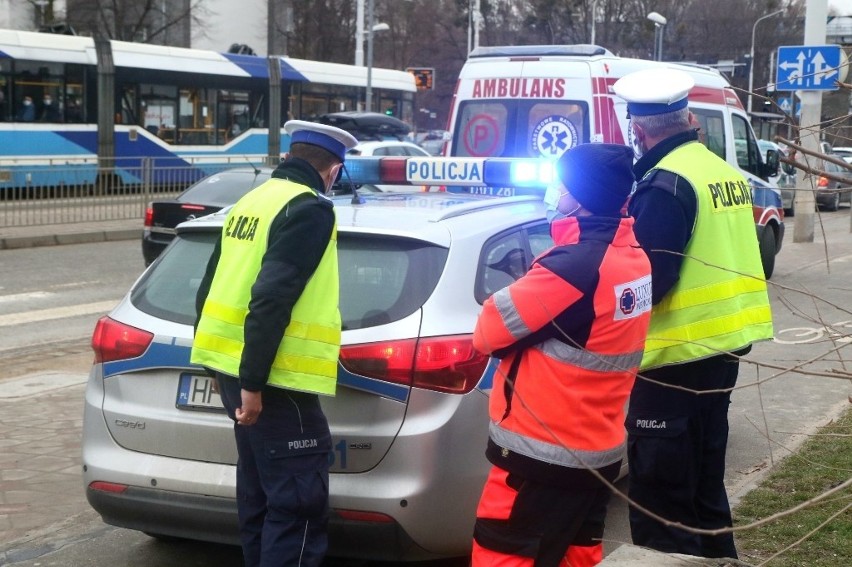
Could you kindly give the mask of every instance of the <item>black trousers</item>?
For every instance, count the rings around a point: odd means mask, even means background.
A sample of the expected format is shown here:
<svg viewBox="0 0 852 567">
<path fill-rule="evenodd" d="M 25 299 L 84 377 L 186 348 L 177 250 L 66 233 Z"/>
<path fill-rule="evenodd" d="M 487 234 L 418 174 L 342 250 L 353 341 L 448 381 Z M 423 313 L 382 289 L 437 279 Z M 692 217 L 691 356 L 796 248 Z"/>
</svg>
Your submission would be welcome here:
<svg viewBox="0 0 852 567">
<path fill-rule="evenodd" d="M 262 391 L 262 410 L 256 423 L 250 426 L 234 425 L 239 460 L 237 467 L 237 500 L 241 542 L 246 567 L 316 567 L 320 565 L 327 550 L 329 455 L 331 451 L 331 439 L 327 421 L 321 409 L 317 395 L 267 387 Z M 238 380 L 219 374 L 217 378 L 221 397 L 229 416 L 234 419 L 235 409 L 241 405 L 241 393 Z"/>
<path fill-rule="evenodd" d="M 715 529 L 732 526 L 731 512 L 724 483 L 730 393 L 700 395 L 653 384 L 638 378 L 631 394 L 626 423 L 628 433 L 629 495 L 633 501 L 666 519 L 697 528 Z M 674 552 L 706 557 L 738 557 L 732 534 L 709 536 L 693 534 L 675 527 L 668 527 L 631 506 L 629 514 L 632 537 L 635 544 L 665 552 Z M 726 354 L 708 359 L 646 371 L 642 375 L 658 381 L 700 391 L 731 388 L 736 384 L 739 360 Z"/>
</svg>

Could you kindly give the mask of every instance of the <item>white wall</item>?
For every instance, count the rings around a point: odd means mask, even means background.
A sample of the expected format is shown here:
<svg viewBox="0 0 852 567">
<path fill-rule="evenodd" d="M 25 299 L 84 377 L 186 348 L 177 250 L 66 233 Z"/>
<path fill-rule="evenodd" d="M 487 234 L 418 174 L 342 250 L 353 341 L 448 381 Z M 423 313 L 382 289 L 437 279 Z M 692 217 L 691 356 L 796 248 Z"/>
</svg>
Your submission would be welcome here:
<svg viewBox="0 0 852 567">
<path fill-rule="evenodd" d="M 195 48 L 226 52 L 233 43 L 245 44 L 253 48 L 258 55 L 265 55 L 267 50 L 267 0 L 206 0 L 204 4 L 208 12 L 205 30 L 193 29 L 191 47 Z"/>
<path fill-rule="evenodd" d="M 37 20 L 34 14 L 35 7 L 28 3 L 21 0 L 0 0 L 0 28 L 33 31 L 37 29 Z M 64 19 L 66 4 L 65 0 L 54 0 L 53 5 L 56 19 L 60 21 Z"/>
</svg>

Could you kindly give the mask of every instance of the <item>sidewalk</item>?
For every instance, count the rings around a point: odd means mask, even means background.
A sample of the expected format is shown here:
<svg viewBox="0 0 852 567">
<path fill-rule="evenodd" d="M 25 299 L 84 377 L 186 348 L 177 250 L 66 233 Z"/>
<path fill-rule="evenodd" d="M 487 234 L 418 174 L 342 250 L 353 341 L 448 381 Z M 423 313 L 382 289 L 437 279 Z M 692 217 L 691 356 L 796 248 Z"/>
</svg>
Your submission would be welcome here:
<svg viewBox="0 0 852 567">
<path fill-rule="evenodd" d="M 28 248 L 29 247 L 125 240 L 141 238 L 143 230 L 142 219 L 127 219 L 112 221 L 95 221 L 84 223 L 78 223 L 9 227 L 0 227 L 0 250 Z"/>
</svg>

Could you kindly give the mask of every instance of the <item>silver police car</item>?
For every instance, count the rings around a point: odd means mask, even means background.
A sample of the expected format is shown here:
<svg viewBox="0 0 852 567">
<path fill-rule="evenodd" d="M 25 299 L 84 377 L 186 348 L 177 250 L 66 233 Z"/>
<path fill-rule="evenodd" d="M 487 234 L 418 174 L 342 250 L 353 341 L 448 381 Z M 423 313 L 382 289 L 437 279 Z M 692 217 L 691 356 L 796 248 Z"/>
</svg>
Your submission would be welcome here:
<svg viewBox="0 0 852 567">
<path fill-rule="evenodd" d="M 477 501 L 489 466 L 484 456 L 488 427 L 487 404 L 495 364 L 472 348 L 472 332 L 483 300 L 524 273 L 534 257 L 552 244 L 540 196 L 499 198 L 439 192 L 365 195 L 365 204 L 352 204 L 349 198 L 336 198 L 343 329 L 337 396 L 321 400 L 332 430 L 330 556 L 399 561 L 461 556 L 469 553 Z M 99 321 L 92 339 L 96 357 L 86 389 L 82 452 L 87 500 L 108 524 L 143 531 L 153 536 L 238 543 L 235 497 L 235 465 L 237 458 L 232 426 L 207 375 L 189 362 L 195 315 L 195 294 L 225 217 L 223 212 L 178 226 L 177 237 L 110 314 Z"/>
</svg>

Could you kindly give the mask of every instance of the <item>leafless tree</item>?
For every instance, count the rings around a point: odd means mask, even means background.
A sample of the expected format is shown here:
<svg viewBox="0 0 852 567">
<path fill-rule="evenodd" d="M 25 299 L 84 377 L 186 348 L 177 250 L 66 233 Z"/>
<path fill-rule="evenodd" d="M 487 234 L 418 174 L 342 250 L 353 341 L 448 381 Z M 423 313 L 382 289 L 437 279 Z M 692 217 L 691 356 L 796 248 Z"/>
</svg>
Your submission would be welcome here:
<svg viewBox="0 0 852 567">
<path fill-rule="evenodd" d="M 83 35 L 98 35 L 111 39 L 189 47 L 192 33 L 203 29 L 205 19 L 209 14 L 205 0 L 67 0 L 67 19 L 77 32 Z"/>
</svg>

